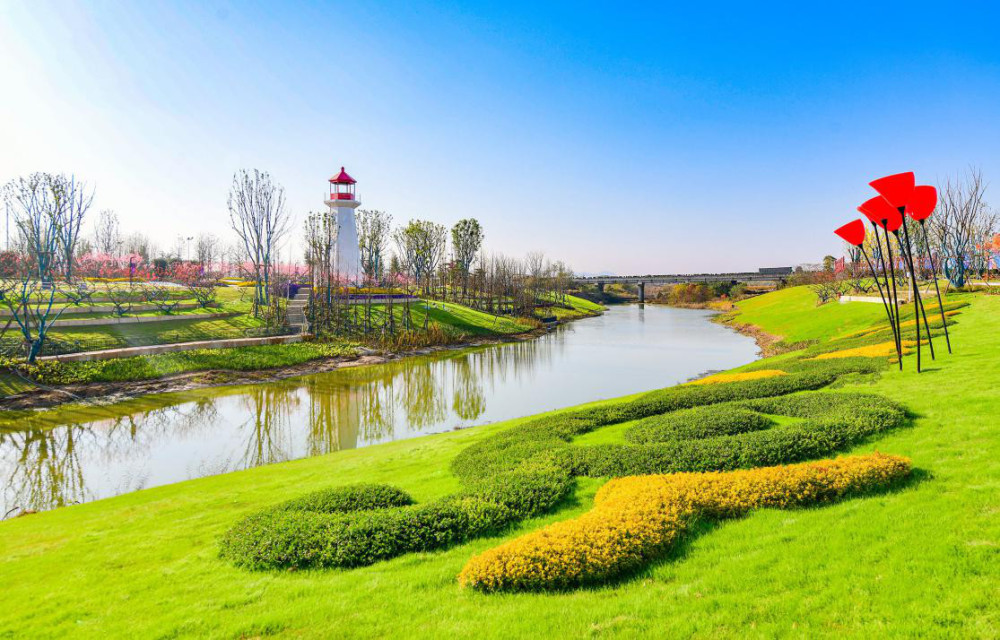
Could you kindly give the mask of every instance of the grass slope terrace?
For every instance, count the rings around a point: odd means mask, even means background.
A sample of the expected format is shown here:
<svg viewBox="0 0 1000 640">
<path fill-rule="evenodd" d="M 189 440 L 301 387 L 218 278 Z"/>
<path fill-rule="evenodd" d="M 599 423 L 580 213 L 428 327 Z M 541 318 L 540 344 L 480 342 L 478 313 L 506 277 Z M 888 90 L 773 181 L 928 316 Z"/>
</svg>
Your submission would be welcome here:
<svg viewBox="0 0 1000 640">
<path fill-rule="evenodd" d="M 910 458 L 925 478 L 900 489 L 810 509 L 763 509 L 724 524 L 703 521 L 665 557 L 646 566 L 625 581 L 564 593 L 484 594 L 457 586 L 456 578 L 470 559 L 545 526 L 585 515 L 607 479 L 582 477 L 558 510 L 515 523 L 507 529 L 437 551 L 412 553 L 351 570 L 247 571 L 218 558 L 218 540 L 238 519 L 309 492 L 362 482 L 394 485 L 420 504 L 444 498 L 463 489 L 451 466 L 463 450 L 525 423 L 525 419 L 199 479 L 0 523 L 0 586 L 7 600 L 0 612 L 0 632 L 11 636 L 338 637 L 405 636 L 412 637 L 660 636 L 759 637 L 930 635 L 990 638 L 1000 634 L 998 542 L 1000 535 L 1000 447 L 994 418 L 1000 411 L 1000 360 L 995 336 L 1000 335 L 1000 297 L 975 295 L 953 320 L 954 356 L 941 355 L 918 377 L 909 358 L 902 373 L 891 367 L 842 377 L 837 393 L 875 393 L 907 407 L 914 417 L 910 425 L 874 436 L 844 451 L 853 455 L 881 451 Z M 859 346 L 866 339 L 848 336 L 882 321 L 851 304 L 814 308 L 821 321 L 801 310 L 806 329 L 786 321 L 778 305 L 754 320 L 765 331 L 812 344 L 809 348 L 757 362 L 743 370 L 786 370 L 819 354 Z M 624 444 L 628 422 L 595 430 L 577 444 Z M 613 408 L 634 397 L 589 406 Z M 747 323 L 756 309 L 737 319 Z"/>
<path fill-rule="evenodd" d="M 47 385 L 126 382 L 148 380 L 189 372 L 219 371 L 248 372 L 295 366 L 318 360 L 356 355 L 361 345 L 348 339 L 330 342 L 313 342 L 283 345 L 269 345 L 201 350 L 89 362 L 44 362 L 28 365 L 6 361 L 7 372 L 0 372 L 0 391 L 7 395 L 26 392 L 33 387 L 25 378 Z M 182 320 L 146 325 L 125 325 L 60 331 L 59 337 L 93 345 L 120 340 L 127 344 L 152 344 L 221 338 L 245 337 L 245 330 L 260 326 L 249 314 L 233 318 L 187 322 Z M 527 333 L 538 328 L 537 321 L 492 315 L 452 303 L 422 301 L 411 306 L 411 319 L 416 326 L 422 326 L 425 320 L 448 345 L 480 339 L 502 338 Z M 567 295 L 568 307 L 543 307 L 562 322 L 599 314 L 604 307 Z M 404 311 L 402 305 L 396 305 L 394 313 L 400 322 Z M 234 299 L 229 304 L 247 305 Z"/>
</svg>

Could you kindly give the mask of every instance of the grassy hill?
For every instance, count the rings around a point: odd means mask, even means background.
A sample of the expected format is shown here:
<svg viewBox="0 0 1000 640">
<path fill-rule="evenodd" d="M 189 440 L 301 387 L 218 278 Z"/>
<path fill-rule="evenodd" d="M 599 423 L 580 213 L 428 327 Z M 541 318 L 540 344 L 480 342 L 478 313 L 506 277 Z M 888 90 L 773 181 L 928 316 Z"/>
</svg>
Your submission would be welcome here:
<svg viewBox="0 0 1000 640">
<path fill-rule="evenodd" d="M 355 482 L 386 482 L 407 489 L 419 502 L 452 493 L 460 487 L 448 464 L 463 449 L 521 420 L 343 452 L 180 483 L 0 523 L 0 587 L 6 598 L 0 613 L 0 637 L 429 637 L 688 637 L 943 636 L 991 638 L 1000 635 L 1000 449 L 996 417 L 1000 411 L 1000 296 L 970 296 L 951 331 L 956 353 L 940 356 L 918 376 L 910 357 L 903 372 L 889 367 L 876 378 L 858 378 L 847 388 L 878 393 L 904 404 L 915 416 L 910 425 L 854 448 L 852 452 L 882 451 L 911 457 L 920 479 L 899 490 L 812 509 L 759 511 L 739 520 L 703 525 L 669 556 L 619 584 L 559 593 L 486 595 L 457 587 L 456 576 L 469 558 L 505 540 L 587 511 L 603 479 L 579 479 L 573 497 L 552 515 L 525 521 L 500 535 L 482 538 L 438 552 L 409 554 L 359 569 L 252 572 L 237 569 L 218 558 L 218 538 L 239 516 L 310 490 Z M 827 341 L 881 322 L 878 305 L 855 304 L 815 307 L 807 290 L 790 288 L 743 303 L 739 319 L 794 341 Z M 613 441 L 615 432 L 597 433 Z"/>
</svg>

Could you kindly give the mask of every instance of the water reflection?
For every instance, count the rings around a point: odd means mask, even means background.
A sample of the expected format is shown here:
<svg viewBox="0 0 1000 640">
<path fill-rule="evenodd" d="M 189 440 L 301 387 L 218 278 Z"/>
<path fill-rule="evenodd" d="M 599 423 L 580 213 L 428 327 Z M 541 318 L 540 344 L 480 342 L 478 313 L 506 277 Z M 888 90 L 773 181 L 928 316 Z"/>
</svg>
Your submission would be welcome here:
<svg viewBox="0 0 1000 640">
<path fill-rule="evenodd" d="M 351 368 L 258 386 L 218 388 L 146 397 L 113 405 L 63 408 L 9 421 L 22 429 L 0 433 L 0 477 L 4 484 L 2 514 L 10 510 L 47 509 L 197 477 L 511 418 L 560 407 L 675 384 L 708 369 L 723 369 L 753 360 L 756 350 L 751 340 L 707 321 L 707 312 L 632 306 L 612 309 L 604 316 L 564 327 L 539 339 L 397 361 L 377 366 Z"/>
</svg>

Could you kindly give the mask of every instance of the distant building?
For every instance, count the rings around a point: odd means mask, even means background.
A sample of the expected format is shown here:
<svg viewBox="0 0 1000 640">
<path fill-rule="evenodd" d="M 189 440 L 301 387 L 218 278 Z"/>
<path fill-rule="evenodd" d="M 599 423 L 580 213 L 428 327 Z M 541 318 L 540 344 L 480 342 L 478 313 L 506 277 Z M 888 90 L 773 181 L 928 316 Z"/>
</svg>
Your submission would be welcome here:
<svg viewBox="0 0 1000 640">
<path fill-rule="evenodd" d="M 793 273 L 793 268 L 789 266 L 790 267 L 766 267 L 757 269 L 759 274 L 766 275 L 789 275 Z"/>
<path fill-rule="evenodd" d="M 813 272 L 824 271 L 823 263 L 802 263 L 804 264 L 797 265 L 794 270 L 797 271 Z"/>
</svg>

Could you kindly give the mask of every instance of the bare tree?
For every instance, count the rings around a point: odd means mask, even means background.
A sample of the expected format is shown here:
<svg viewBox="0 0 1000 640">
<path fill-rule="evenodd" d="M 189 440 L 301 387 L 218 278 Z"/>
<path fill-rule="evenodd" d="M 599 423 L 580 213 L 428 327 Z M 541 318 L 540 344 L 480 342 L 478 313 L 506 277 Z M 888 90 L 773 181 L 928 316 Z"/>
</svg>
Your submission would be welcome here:
<svg viewBox="0 0 1000 640">
<path fill-rule="evenodd" d="M 213 234 L 209 233 L 202 233 L 197 236 L 195 249 L 196 253 L 196 262 L 209 267 L 220 257 L 220 248 L 221 244 L 219 238 Z"/>
<path fill-rule="evenodd" d="M 106 209 L 100 212 L 95 230 L 95 245 L 96 249 L 99 253 L 113 257 L 117 257 L 122 247 L 123 242 L 121 236 L 118 218 L 114 211 Z"/>
<path fill-rule="evenodd" d="M 136 232 L 125 237 L 123 242 L 124 250 L 127 255 L 138 255 L 145 261 L 150 260 L 156 252 L 155 247 L 149 237 L 142 233 Z"/>
<path fill-rule="evenodd" d="M 533 297 L 537 300 L 540 296 L 544 284 L 544 278 L 545 272 L 544 268 L 545 260 L 543 252 L 534 251 L 527 253 L 524 266 Z"/>
<path fill-rule="evenodd" d="M 966 175 L 947 180 L 939 189 L 940 196 L 936 212 L 929 220 L 931 244 L 937 248 L 944 273 L 952 285 L 959 287 L 965 285 L 970 267 L 975 258 L 976 245 L 982 243 L 997 227 L 997 217 L 985 201 L 986 184 L 979 169 L 971 168 Z"/>
<path fill-rule="evenodd" d="M 83 221 L 93 201 L 94 191 L 87 192 L 87 188 L 85 183 L 77 181 L 74 176 L 50 176 L 53 186 L 57 207 L 62 209 L 58 226 L 56 231 L 60 250 L 67 281 L 72 281 L 75 256 Z"/>
<path fill-rule="evenodd" d="M 71 216 L 65 177 L 36 173 L 13 181 L 5 187 L 6 202 L 11 208 L 25 254 L 20 257 L 16 278 L 2 281 L 0 300 L 7 308 L 23 336 L 28 362 L 34 362 L 44 346 L 49 330 L 66 307 L 56 308 L 54 304 L 57 291 L 55 282 L 58 260 L 65 255 L 63 244 L 67 217 Z M 79 208 L 71 214 L 80 216 Z"/>
<path fill-rule="evenodd" d="M 288 231 L 290 219 L 285 207 L 285 195 L 283 187 L 274 182 L 269 174 L 256 169 L 252 171 L 240 170 L 234 176 L 228 200 L 231 226 L 238 236 L 243 246 L 246 258 L 252 266 L 255 285 L 254 298 L 254 314 L 259 315 L 261 308 L 270 305 L 270 282 L 279 244 Z"/>
</svg>

